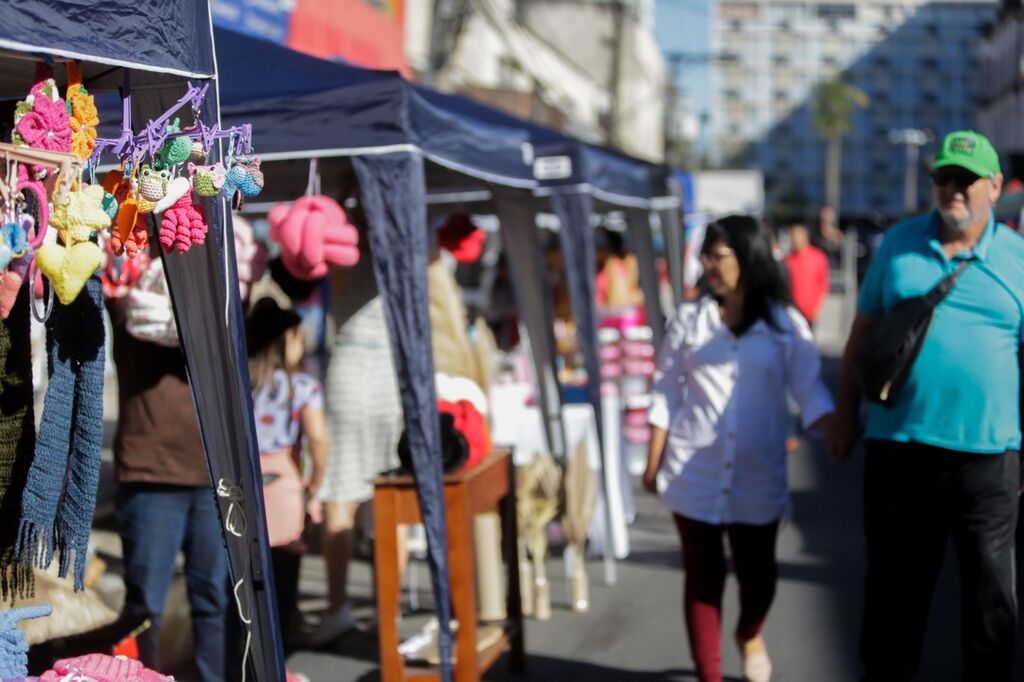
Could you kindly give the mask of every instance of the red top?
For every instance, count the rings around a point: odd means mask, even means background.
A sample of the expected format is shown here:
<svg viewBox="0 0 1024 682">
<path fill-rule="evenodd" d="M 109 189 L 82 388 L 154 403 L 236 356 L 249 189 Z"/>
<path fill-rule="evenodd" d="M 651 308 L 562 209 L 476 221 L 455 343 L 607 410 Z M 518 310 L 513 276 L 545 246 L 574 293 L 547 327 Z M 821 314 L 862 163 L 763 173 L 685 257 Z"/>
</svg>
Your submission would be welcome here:
<svg viewBox="0 0 1024 682">
<path fill-rule="evenodd" d="M 830 289 L 830 282 L 828 258 L 824 251 L 814 246 L 808 246 L 801 251 L 789 254 L 784 260 L 789 272 L 792 295 L 796 306 L 810 322 L 815 322 L 821 305 Z"/>
</svg>

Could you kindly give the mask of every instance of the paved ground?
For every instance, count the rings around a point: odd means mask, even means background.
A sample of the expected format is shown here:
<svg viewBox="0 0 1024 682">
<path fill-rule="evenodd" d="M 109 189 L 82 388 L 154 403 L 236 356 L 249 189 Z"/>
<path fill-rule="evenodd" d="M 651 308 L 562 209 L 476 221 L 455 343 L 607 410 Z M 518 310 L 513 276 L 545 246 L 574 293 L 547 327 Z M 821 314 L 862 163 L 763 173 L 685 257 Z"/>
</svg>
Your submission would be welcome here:
<svg viewBox="0 0 1024 682">
<path fill-rule="evenodd" d="M 681 620 L 681 571 L 676 537 L 669 518 L 652 497 L 638 494 L 638 514 L 630 532 L 633 552 L 619 567 L 618 585 L 603 586 L 600 560 L 589 561 L 593 608 L 585 615 L 571 612 L 562 561 L 549 561 L 554 611 L 550 622 L 526 621 L 527 675 L 511 677 L 503 659 L 486 675 L 488 680 L 526 679 L 531 681 L 695 680 Z M 791 456 L 792 516 L 781 529 L 778 549 L 781 576 L 778 595 L 764 634 L 775 665 L 775 682 L 853 682 L 858 677 L 857 647 L 862 591 L 863 559 L 861 485 L 862 458 L 858 455 L 847 465 L 837 466 L 826 461 L 819 444 L 811 440 Z M 360 558 L 350 575 L 357 613 L 368 626 L 367 631 L 350 634 L 323 651 L 298 651 L 289 658 L 289 668 L 307 674 L 313 682 L 378 680 L 376 640 L 372 628 L 372 588 L 369 563 Z M 918 682 L 941 682 L 960 679 L 958 584 L 952 560 L 948 562 L 938 586 Z M 303 562 L 301 605 L 312 621 L 325 604 L 324 564 L 320 556 L 310 555 Z M 189 651 L 189 639 L 183 585 L 173 587 L 164 637 L 169 653 Z M 120 550 L 110 523 L 110 481 L 105 476 L 95 537 L 108 559 Z M 738 680 L 739 660 L 728 635 L 736 620 L 735 585 L 730 581 L 726 597 L 724 670 Z M 825 329 L 819 329 L 823 350 L 834 355 L 841 345 L 841 309 L 834 303 L 823 312 Z M 421 607 L 429 607 L 427 568 L 421 562 L 413 569 L 418 575 Z M 404 636 L 415 632 L 427 615 L 407 612 L 401 625 Z M 186 682 L 193 678 L 185 667 L 169 671 Z M 829 374 L 834 377 L 835 360 L 828 362 Z M 1024 659 L 1024 637 L 1017 656 Z M 1024 680 L 1024 660 L 1019 678 Z"/>
</svg>

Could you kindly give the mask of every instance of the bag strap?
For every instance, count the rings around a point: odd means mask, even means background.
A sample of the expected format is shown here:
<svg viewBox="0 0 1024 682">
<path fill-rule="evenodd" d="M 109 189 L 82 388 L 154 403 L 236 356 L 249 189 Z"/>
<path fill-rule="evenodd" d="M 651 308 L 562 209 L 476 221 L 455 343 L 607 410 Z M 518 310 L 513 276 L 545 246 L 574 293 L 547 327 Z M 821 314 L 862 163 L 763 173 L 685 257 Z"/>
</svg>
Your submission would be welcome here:
<svg viewBox="0 0 1024 682">
<path fill-rule="evenodd" d="M 943 278 L 925 295 L 925 301 L 933 308 L 938 306 L 948 295 L 954 287 L 963 271 L 974 262 L 975 258 L 963 259 L 956 270 Z"/>
</svg>

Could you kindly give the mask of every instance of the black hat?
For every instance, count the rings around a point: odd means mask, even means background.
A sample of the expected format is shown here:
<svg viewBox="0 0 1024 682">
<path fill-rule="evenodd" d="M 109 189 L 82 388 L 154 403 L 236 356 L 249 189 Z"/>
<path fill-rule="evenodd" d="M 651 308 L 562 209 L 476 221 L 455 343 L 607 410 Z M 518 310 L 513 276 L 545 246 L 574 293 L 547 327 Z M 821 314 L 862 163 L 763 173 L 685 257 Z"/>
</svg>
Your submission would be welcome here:
<svg viewBox="0 0 1024 682">
<path fill-rule="evenodd" d="M 258 300 L 254 305 L 248 316 L 246 323 L 246 333 L 249 356 L 259 354 L 288 330 L 301 324 L 302 319 L 295 311 L 288 309 L 282 309 L 273 298 L 267 297 Z"/>
</svg>

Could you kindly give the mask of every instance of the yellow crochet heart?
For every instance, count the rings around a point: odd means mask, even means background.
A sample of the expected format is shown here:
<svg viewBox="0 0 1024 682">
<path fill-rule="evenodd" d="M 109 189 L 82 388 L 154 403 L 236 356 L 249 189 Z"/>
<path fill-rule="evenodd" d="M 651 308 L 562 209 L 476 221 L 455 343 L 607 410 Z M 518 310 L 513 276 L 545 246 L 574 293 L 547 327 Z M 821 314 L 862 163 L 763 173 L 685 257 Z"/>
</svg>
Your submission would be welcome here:
<svg viewBox="0 0 1024 682">
<path fill-rule="evenodd" d="M 89 240 L 93 232 L 104 230 L 111 225 L 111 218 L 103 208 L 104 188 L 100 185 L 85 185 L 78 191 L 71 193 L 66 204 L 55 206 L 50 216 L 49 224 L 63 233 L 65 242 L 71 243 Z"/>
<path fill-rule="evenodd" d="M 60 302 L 67 306 L 78 297 L 88 280 L 100 266 L 102 261 L 102 251 L 96 243 L 86 241 L 73 244 L 68 247 L 52 243 L 43 244 L 36 253 L 36 261 L 39 268 L 50 281 Z"/>
</svg>

